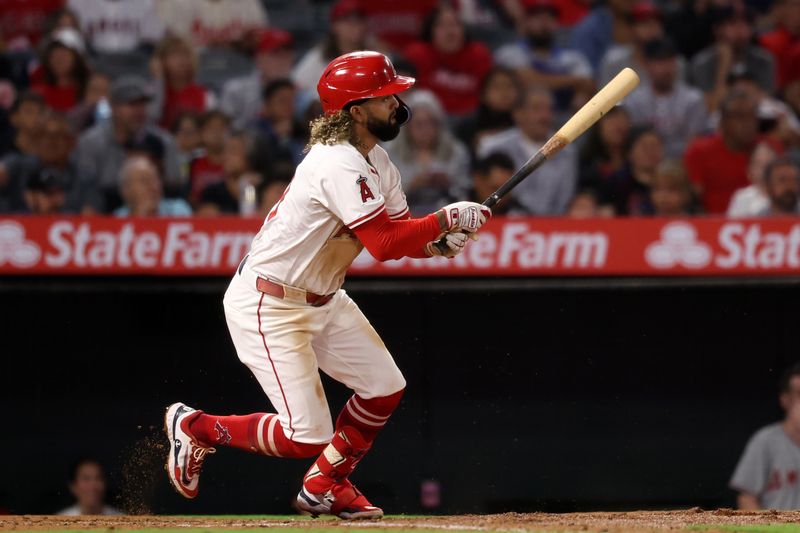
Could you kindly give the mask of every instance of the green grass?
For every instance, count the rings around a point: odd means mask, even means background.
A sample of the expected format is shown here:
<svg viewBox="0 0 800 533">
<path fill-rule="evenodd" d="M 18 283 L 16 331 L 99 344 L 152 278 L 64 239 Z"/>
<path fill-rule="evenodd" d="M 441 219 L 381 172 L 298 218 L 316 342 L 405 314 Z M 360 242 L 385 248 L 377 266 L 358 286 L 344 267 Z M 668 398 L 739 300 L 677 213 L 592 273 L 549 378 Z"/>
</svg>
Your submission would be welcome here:
<svg viewBox="0 0 800 533">
<path fill-rule="evenodd" d="M 766 524 L 762 525 L 703 525 L 691 526 L 689 529 L 701 531 L 712 530 L 724 531 L 734 533 L 800 533 L 800 524 Z"/>
</svg>

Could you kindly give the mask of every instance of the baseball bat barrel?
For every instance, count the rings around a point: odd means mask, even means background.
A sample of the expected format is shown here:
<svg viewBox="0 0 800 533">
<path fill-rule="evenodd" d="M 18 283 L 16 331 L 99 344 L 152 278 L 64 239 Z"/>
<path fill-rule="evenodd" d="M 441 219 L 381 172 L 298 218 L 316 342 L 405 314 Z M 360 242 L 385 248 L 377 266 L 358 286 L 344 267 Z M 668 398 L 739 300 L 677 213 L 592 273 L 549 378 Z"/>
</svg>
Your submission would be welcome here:
<svg viewBox="0 0 800 533">
<path fill-rule="evenodd" d="M 549 158 L 555 155 L 589 128 L 633 90 L 639 83 L 639 78 L 635 71 L 627 67 L 622 70 L 585 104 L 504 184 L 484 201 L 483 205 L 490 208 L 497 204 L 501 199 L 539 167 Z M 434 245 L 444 252 L 446 248 L 445 238 L 441 237 Z"/>
</svg>

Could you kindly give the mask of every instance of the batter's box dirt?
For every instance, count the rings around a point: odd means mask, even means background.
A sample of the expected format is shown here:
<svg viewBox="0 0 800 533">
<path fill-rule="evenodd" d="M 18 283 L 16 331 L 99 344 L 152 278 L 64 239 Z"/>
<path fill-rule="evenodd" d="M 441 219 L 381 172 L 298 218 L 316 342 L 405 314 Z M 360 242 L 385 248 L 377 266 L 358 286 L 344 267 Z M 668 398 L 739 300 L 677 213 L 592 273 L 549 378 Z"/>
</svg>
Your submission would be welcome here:
<svg viewBox="0 0 800 533">
<path fill-rule="evenodd" d="M 166 516 L 74 517 L 29 515 L 0 517 L 0 531 L 68 531 L 113 530 L 117 533 L 128 531 L 165 533 L 170 532 L 192 533 L 243 530 L 254 533 L 258 530 L 267 530 L 271 533 L 289 530 L 303 530 L 309 533 L 333 533 L 381 531 L 422 533 L 491 531 L 496 532 L 641 532 L 660 531 L 770 533 L 800 533 L 800 511 L 769 511 L 751 512 L 722 509 L 713 511 L 692 510 L 554 514 L 540 513 L 510 513 L 491 515 L 470 515 L 422 517 L 389 516 L 380 521 L 360 522 L 325 519 L 312 520 L 300 517 L 189 517 Z"/>
</svg>

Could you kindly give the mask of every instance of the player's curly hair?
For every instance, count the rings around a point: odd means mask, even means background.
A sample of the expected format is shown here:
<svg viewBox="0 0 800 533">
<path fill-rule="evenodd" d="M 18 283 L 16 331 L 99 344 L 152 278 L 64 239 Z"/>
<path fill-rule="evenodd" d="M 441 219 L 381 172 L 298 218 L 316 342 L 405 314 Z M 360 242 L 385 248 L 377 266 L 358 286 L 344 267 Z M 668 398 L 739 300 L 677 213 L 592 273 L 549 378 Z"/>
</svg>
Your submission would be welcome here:
<svg viewBox="0 0 800 533">
<path fill-rule="evenodd" d="M 344 141 L 353 141 L 353 121 L 352 117 L 348 111 L 343 110 L 329 115 L 324 115 L 312 121 L 310 125 L 310 138 L 308 144 L 305 149 L 306 153 L 314 144 L 334 145 Z"/>
</svg>

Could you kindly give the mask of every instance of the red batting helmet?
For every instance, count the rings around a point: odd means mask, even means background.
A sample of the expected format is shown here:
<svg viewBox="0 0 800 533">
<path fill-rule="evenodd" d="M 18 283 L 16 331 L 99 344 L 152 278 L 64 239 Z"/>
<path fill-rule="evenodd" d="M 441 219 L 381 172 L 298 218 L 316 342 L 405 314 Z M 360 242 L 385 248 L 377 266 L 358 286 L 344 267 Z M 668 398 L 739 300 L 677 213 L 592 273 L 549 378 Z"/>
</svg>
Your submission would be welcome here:
<svg viewBox="0 0 800 533">
<path fill-rule="evenodd" d="M 332 114 L 344 108 L 348 103 L 369 98 L 396 94 L 411 88 L 415 82 L 414 78 L 398 75 L 388 57 L 380 53 L 371 51 L 359 51 L 342 55 L 331 61 L 324 71 L 318 83 L 317 89 L 325 114 Z M 397 119 L 400 124 L 405 123 L 411 117 L 408 108 L 398 97 L 401 107 L 400 111 L 405 111 L 405 116 L 398 112 Z"/>
</svg>

